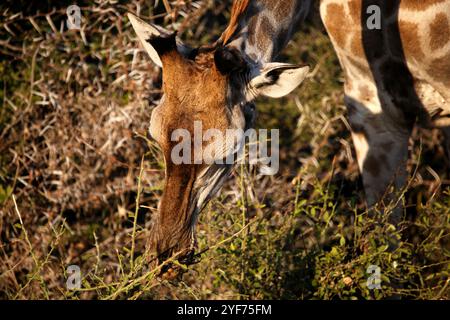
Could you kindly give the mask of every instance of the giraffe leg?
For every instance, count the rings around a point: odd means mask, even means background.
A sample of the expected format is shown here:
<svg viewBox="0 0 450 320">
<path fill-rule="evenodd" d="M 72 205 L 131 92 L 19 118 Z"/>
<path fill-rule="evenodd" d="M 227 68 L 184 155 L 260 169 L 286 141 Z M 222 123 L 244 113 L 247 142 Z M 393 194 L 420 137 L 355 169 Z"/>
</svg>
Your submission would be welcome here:
<svg viewBox="0 0 450 320">
<path fill-rule="evenodd" d="M 374 113 L 364 104 L 347 96 L 345 100 L 348 111 L 348 116 L 352 132 L 352 136 L 359 166 L 362 176 L 368 207 L 371 208 L 376 204 L 380 204 L 382 209 L 387 211 L 388 208 L 393 208 L 390 218 L 391 223 L 396 223 L 400 222 L 402 217 L 403 207 L 401 203 L 396 196 L 401 189 L 405 186 L 407 177 L 406 163 L 408 155 L 408 143 L 412 128 L 401 125 L 401 121 L 393 121 L 389 116 L 382 112 L 378 113 Z"/>
</svg>

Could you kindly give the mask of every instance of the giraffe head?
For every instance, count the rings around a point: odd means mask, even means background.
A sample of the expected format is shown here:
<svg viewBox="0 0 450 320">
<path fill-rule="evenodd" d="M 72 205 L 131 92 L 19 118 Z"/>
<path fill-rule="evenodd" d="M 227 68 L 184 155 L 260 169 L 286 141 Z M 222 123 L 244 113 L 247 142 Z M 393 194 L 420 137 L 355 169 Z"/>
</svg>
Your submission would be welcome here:
<svg viewBox="0 0 450 320">
<path fill-rule="evenodd" d="M 166 175 L 163 195 L 151 231 L 150 249 L 155 250 L 160 260 L 177 253 L 186 258 L 192 257 L 195 245 L 194 229 L 198 213 L 224 182 L 231 165 L 210 163 L 215 161 L 195 161 L 194 156 L 190 157 L 193 163 L 179 163 L 173 159 L 174 150 L 181 137 L 174 132 L 181 132 L 191 136 L 193 146 L 195 133 L 194 123 L 201 123 L 201 130 L 216 129 L 222 132 L 228 129 L 244 129 L 249 126 L 254 114 L 253 100 L 259 95 L 274 97 L 281 97 L 289 93 L 303 81 L 308 72 L 309 67 L 282 63 L 268 63 L 261 66 L 249 63 L 241 53 L 220 44 L 192 49 L 182 43 L 175 35 L 158 26 L 146 23 L 133 15 L 127 14 L 138 37 L 153 62 L 163 69 L 163 96 L 160 104 L 152 112 L 150 127 L 150 133 L 162 149 L 166 165 Z M 216 146 L 211 157 L 215 159 L 226 157 L 234 149 L 228 145 Z M 203 150 L 210 144 L 206 142 L 201 143 Z"/>
</svg>

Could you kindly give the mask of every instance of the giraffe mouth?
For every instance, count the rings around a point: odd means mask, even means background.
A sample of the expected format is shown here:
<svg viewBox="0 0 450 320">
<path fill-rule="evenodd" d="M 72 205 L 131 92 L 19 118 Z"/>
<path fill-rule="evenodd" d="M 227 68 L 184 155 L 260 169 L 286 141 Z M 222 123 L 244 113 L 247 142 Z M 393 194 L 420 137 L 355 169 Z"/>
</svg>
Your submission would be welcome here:
<svg viewBox="0 0 450 320">
<path fill-rule="evenodd" d="M 182 275 L 188 271 L 187 267 L 197 264 L 201 261 L 201 253 L 195 253 L 195 249 L 188 251 L 177 259 L 177 263 L 171 262 L 165 264 L 160 270 L 159 275 L 162 279 L 169 280 L 174 280 L 176 279 L 181 280 Z"/>
</svg>

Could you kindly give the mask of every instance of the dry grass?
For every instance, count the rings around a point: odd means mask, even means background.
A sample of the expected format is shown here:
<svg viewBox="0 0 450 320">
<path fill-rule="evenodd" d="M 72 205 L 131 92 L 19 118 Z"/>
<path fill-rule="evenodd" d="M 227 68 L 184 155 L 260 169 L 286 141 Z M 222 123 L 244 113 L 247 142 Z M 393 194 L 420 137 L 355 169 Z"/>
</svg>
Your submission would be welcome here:
<svg viewBox="0 0 450 320">
<path fill-rule="evenodd" d="M 283 59 L 306 62 L 316 67 L 313 77 L 298 90 L 280 101 L 258 100 L 258 127 L 281 128 L 281 167 L 278 176 L 257 177 L 255 168 L 238 167 L 218 198 L 202 213 L 198 230 L 201 261 L 188 269 L 181 281 L 169 282 L 155 277 L 156 270 L 147 269 L 145 246 L 149 223 L 160 195 L 163 178 L 163 161 L 157 146 L 146 136 L 150 115 L 160 96 L 160 71 L 153 66 L 139 45 L 125 14 L 129 11 L 181 31 L 182 36 L 197 44 L 206 42 L 218 36 L 226 23 L 229 1 L 204 0 L 200 1 L 160 1 L 155 5 L 150 1 L 98 1 L 94 4 L 80 4 L 83 16 L 82 31 L 68 31 L 64 25 L 66 8 L 72 2 L 44 3 L 39 8 L 27 2 L 0 6 L 1 103 L 0 118 L 0 298 L 78 299 L 197 298 L 251 298 L 325 299 L 340 298 L 378 299 L 396 295 L 418 299 L 446 299 L 450 297 L 449 281 L 450 187 L 448 161 L 441 146 L 442 136 L 438 131 L 416 131 L 411 148 L 411 183 L 403 199 L 408 205 L 405 222 L 396 228 L 387 224 L 379 225 L 365 213 L 361 185 L 342 104 L 342 75 L 332 48 L 318 21 L 310 21 L 286 50 Z M 65 288 L 67 265 L 80 265 L 83 277 L 82 289 L 73 291 Z M 380 265 L 383 276 L 383 290 L 368 290 L 366 267 L 371 264 Z M 395 236 L 402 240 L 395 251 L 387 250 L 387 245 Z"/>
</svg>

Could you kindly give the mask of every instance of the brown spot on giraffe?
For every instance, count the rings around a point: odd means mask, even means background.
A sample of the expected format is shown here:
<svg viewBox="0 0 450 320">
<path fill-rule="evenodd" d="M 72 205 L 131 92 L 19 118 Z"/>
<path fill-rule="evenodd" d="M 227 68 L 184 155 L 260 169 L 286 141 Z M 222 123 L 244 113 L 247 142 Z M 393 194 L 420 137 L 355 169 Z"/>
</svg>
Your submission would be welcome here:
<svg viewBox="0 0 450 320">
<path fill-rule="evenodd" d="M 258 22 L 258 18 L 256 16 L 252 16 L 254 17 L 251 17 L 248 23 L 248 29 L 251 30 L 255 30 L 257 26 Z M 256 42 L 256 33 L 253 32 L 248 35 L 248 38 L 247 38 L 250 45 L 250 46 L 254 46 Z"/>
<path fill-rule="evenodd" d="M 353 55 L 363 58 L 365 55 L 364 49 L 363 46 L 362 38 L 360 33 L 354 33 L 354 35 L 352 37 L 351 44 L 351 48 L 350 48 Z"/>
<path fill-rule="evenodd" d="M 276 12 L 277 6 L 278 8 L 279 2 L 277 1 L 269 1 L 265 2 L 265 4 L 268 10 L 270 10 Z"/>
<path fill-rule="evenodd" d="M 401 1 L 401 9 L 406 9 L 413 10 L 422 11 L 426 9 L 431 6 L 432 6 L 446 2 L 446 0 L 409 0 L 407 1 Z"/>
<path fill-rule="evenodd" d="M 419 33 L 419 25 L 415 23 L 400 20 L 398 23 L 398 29 L 396 25 L 390 25 L 390 28 L 394 30 L 388 34 L 393 37 L 398 37 L 395 30 L 397 30 L 400 32 L 401 42 L 395 41 L 390 41 L 390 46 L 393 53 L 395 57 L 401 57 L 403 53 L 407 59 L 414 59 L 418 62 L 423 61 L 425 56 L 421 48 L 420 38 Z"/>
<path fill-rule="evenodd" d="M 273 37 L 274 33 L 274 29 L 272 25 L 267 17 L 263 17 L 261 20 L 261 22 L 260 27 L 262 32 Z M 264 38 L 259 40 L 258 43 L 258 47 L 260 50 L 264 50 L 270 44 L 265 42 L 265 41 L 269 42 L 269 38 L 271 37 L 266 37 Z"/>
<path fill-rule="evenodd" d="M 361 1 L 349 1 L 348 4 L 349 14 L 353 22 L 359 24 L 361 20 Z"/>
<path fill-rule="evenodd" d="M 439 82 L 448 88 L 449 86 L 450 88 L 450 53 L 449 53 L 441 58 L 436 59 L 431 62 L 430 66 L 427 71 L 429 75 L 430 75 Z"/>
<path fill-rule="evenodd" d="M 295 1 L 289 1 L 286 3 L 282 3 L 278 1 L 268 1 L 271 2 L 276 3 L 278 4 L 277 9 L 279 10 L 275 10 L 274 13 L 274 18 L 278 20 L 282 20 L 283 19 L 288 15 L 290 11 L 294 9 L 293 6 L 295 5 Z"/>
<path fill-rule="evenodd" d="M 339 30 L 349 23 L 346 18 L 344 5 L 335 3 L 332 3 L 327 6 L 326 11 L 326 18 L 325 22 L 329 33 L 335 41 L 336 46 L 340 48 L 344 48 L 345 46 L 348 33 L 346 32 L 332 32 L 336 30 Z"/>
<path fill-rule="evenodd" d="M 430 46 L 432 50 L 436 50 L 442 47 L 450 41 L 450 28 L 449 21 L 445 13 L 440 13 L 436 15 L 434 21 L 430 25 Z"/>
</svg>

